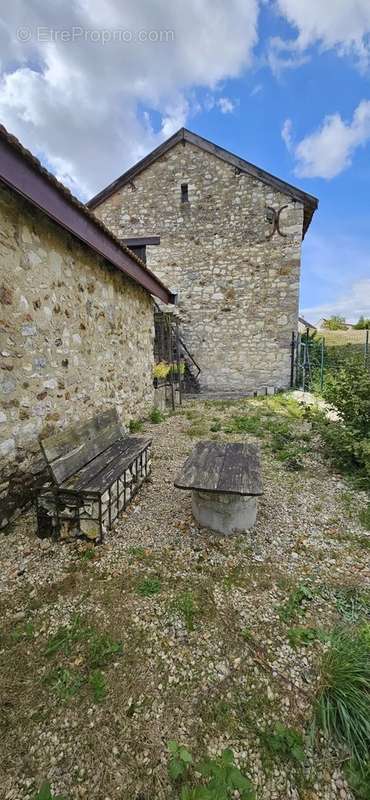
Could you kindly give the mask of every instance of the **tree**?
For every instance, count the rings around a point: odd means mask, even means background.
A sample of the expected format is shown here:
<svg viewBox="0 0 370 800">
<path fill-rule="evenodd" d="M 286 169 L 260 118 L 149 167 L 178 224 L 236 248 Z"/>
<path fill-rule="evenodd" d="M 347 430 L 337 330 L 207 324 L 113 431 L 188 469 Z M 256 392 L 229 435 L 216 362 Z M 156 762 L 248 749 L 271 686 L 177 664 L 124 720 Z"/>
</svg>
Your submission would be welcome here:
<svg viewBox="0 0 370 800">
<path fill-rule="evenodd" d="M 339 315 L 332 315 L 329 319 L 324 322 L 324 327 L 330 330 L 346 330 L 347 326 L 345 320 L 345 318 Z"/>
<path fill-rule="evenodd" d="M 369 329 L 370 327 L 370 319 L 368 318 L 364 318 L 363 314 L 362 316 L 361 314 L 357 323 L 353 325 L 353 328 L 356 329 L 360 330 Z"/>
</svg>

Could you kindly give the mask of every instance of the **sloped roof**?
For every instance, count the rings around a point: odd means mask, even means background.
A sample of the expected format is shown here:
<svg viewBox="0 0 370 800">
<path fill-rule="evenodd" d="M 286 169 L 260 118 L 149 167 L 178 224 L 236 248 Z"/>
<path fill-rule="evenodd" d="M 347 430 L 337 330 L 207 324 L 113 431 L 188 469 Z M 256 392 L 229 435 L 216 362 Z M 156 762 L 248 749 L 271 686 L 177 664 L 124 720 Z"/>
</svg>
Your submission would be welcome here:
<svg viewBox="0 0 370 800">
<path fill-rule="evenodd" d="M 275 189 L 304 204 L 303 236 L 306 232 L 312 219 L 313 214 L 318 206 L 317 198 L 265 171 L 225 149 L 190 131 L 185 128 L 181 129 L 138 162 L 114 181 L 88 201 L 87 206 L 92 209 L 96 207 L 149 166 L 179 142 L 188 142 L 219 158 L 233 166 L 237 170 L 252 176 Z"/>
<path fill-rule="evenodd" d="M 112 234 L 110 230 L 53 175 L 45 169 L 37 158 L 20 143 L 18 139 L 9 133 L 4 126 L 0 125 L 0 181 L 9 187 L 47 215 L 51 219 L 101 256 L 107 259 L 112 265 L 165 303 L 175 303 L 175 297 L 170 291 L 146 266 L 142 260 L 117 238 Z"/>
</svg>

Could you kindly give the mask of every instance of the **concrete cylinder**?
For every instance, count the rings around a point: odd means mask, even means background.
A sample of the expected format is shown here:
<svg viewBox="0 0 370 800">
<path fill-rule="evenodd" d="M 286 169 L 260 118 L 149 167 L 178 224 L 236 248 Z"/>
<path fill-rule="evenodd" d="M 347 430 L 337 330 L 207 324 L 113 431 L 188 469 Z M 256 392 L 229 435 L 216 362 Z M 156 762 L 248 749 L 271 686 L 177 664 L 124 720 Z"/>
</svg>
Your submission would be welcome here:
<svg viewBox="0 0 370 800">
<path fill-rule="evenodd" d="M 241 496 L 237 494 L 200 491 L 192 490 L 192 509 L 194 517 L 202 527 L 206 527 L 224 535 L 230 535 L 245 532 L 255 524 L 257 511 L 257 497 L 253 496 Z"/>
</svg>

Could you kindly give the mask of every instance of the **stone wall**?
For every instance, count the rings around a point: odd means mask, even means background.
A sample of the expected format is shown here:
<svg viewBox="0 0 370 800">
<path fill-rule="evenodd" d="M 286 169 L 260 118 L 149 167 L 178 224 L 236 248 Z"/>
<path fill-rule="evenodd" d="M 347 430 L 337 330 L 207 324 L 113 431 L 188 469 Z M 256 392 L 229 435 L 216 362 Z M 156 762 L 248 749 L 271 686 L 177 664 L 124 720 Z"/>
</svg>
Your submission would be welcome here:
<svg viewBox="0 0 370 800">
<path fill-rule="evenodd" d="M 115 405 L 124 423 L 145 412 L 153 403 L 152 368 L 153 358 L 153 301 L 147 292 L 108 264 L 9 191 L 3 188 L 0 192 L 0 527 L 26 501 L 40 477 L 40 466 L 38 437 L 74 421 L 82 420 L 107 407 Z"/>
<path fill-rule="evenodd" d="M 272 390 L 288 386 L 290 374 L 290 346 L 292 330 L 297 329 L 301 244 L 304 206 L 249 175 L 237 173 L 234 167 L 188 142 L 178 144 L 99 206 L 95 212 L 118 237 L 160 235 L 161 245 L 147 248 L 147 264 L 168 286 L 179 291 L 179 307 L 182 319 L 182 334 L 188 347 L 201 367 L 201 383 L 205 388 L 241 391 Z M 277 209 L 286 204 L 290 206 L 281 213 L 281 228 L 286 237 L 276 234 L 269 240 L 265 239 L 271 232 L 271 225 L 266 219 L 266 206 Z M 188 202 L 181 202 L 181 183 L 188 183 Z"/>
</svg>

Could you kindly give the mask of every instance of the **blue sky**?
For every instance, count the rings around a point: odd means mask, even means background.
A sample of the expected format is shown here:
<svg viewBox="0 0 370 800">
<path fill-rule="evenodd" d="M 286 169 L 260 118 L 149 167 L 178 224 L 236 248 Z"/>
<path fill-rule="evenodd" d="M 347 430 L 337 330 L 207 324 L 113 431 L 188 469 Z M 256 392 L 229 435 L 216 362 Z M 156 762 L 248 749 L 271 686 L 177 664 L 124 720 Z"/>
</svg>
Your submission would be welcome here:
<svg viewBox="0 0 370 800">
<path fill-rule="evenodd" d="M 141 0 L 141 4 L 120 0 L 71 0 L 67 3 L 17 0 L 0 18 L 0 119 L 78 195 L 86 199 L 183 125 L 318 197 L 320 204 L 302 247 L 301 309 L 312 319 L 338 312 L 353 321 L 361 312 L 370 316 L 370 225 L 369 202 L 370 170 L 370 0 L 253 0 L 190 0 L 182 6 L 161 0 Z M 172 32 L 169 40 L 137 42 L 137 31 Z M 58 31 L 65 30 L 68 36 L 62 42 Z"/>
</svg>

